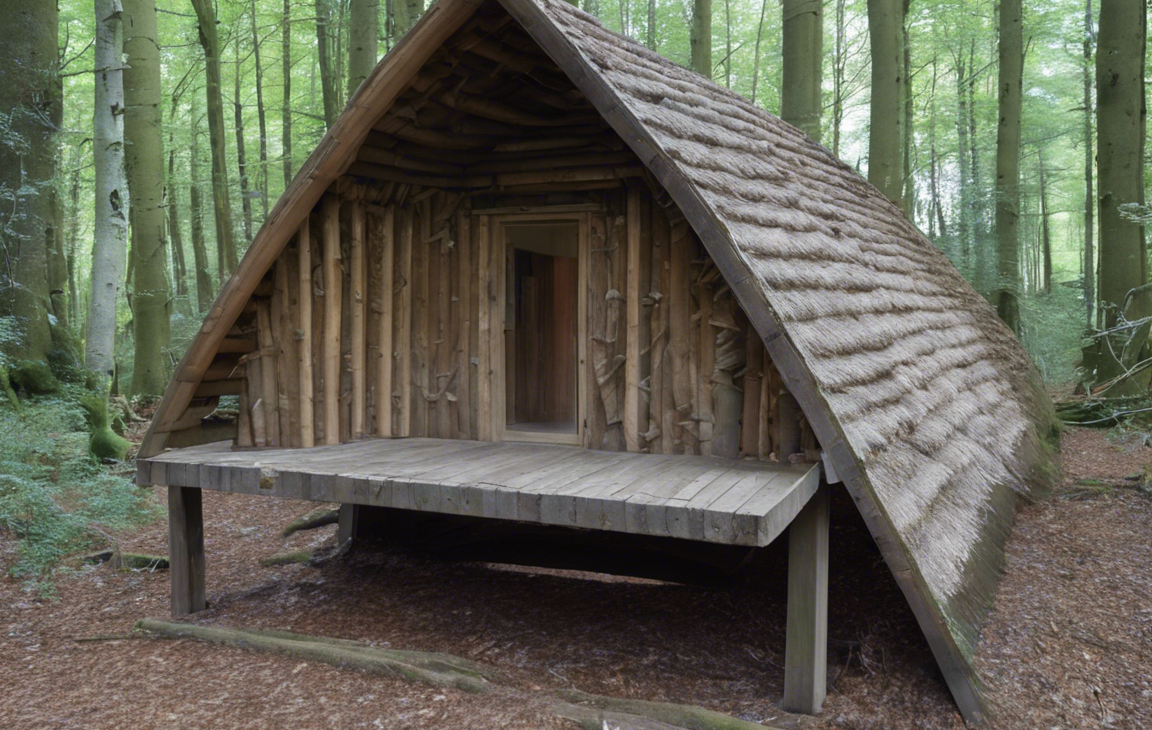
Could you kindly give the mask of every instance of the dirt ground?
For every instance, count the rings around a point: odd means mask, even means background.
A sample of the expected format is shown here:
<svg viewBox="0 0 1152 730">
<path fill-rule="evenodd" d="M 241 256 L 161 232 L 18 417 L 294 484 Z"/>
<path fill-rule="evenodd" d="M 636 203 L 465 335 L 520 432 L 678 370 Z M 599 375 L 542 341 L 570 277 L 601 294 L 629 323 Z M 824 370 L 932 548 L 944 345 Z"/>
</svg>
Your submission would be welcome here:
<svg viewBox="0 0 1152 730">
<path fill-rule="evenodd" d="M 807 728 L 963 728 L 933 659 L 900 593 L 846 497 L 833 503 L 829 696 L 819 718 L 797 718 L 780 712 L 784 639 L 786 554 L 777 547 L 768 547 L 748 576 L 729 586 L 706 588 L 572 572 L 444 561 L 396 549 L 363 549 L 314 564 L 262 568 L 260 559 L 287 550 L 331 544 L 335 527 L 280 538 L 283 526 L 315 505 L 205 492 L 209 609 L 194 620 L 211 625 L 282 629 L 367 641 L 377 646 L 447 652 L 494 666 L 506 679 L 506 689 L 479 696 L 290 659 L 180 639 L 75 640 L 128 633 L 136 619 L 168 615 L 168 574 L 85 567 L 60 579 L 55 600 L 41 600 L 10 579 L 0 579 L 0 728 L 165 728 L 572 728 L 553 713 L 550 696 L 565 687 L 611 696 L 695 704 L 768 725 Z M 1152 450 L 1137 442 L 1110 442 L 1101 431 L 1073 430 L 1065 435 L 1065 483 L 1054 498 L 1021 509 L 1008 550 L 1005 579 L 977 658 L 1002 728 L 1149 728 L 1152 719 L 1152 500 L 1128 476 L 1152 467 Z M 167 527 L 161 522 L 119 538 L 126 552 L 165 553 Z M 15 544 L 0 534 L 0 565 L 7 564 Z"/>
</svg>

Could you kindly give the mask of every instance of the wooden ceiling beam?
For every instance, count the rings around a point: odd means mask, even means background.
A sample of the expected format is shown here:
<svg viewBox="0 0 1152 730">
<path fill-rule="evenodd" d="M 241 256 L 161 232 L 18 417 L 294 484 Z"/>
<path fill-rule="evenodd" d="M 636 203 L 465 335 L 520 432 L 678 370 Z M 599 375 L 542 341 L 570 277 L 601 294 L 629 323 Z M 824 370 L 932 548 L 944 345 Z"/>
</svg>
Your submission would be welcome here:
<svg viewBox="0 0 1152 730">
<path fill-rule="evenodd" d="M 567 168 L 594 167 L 605 167 L 609 168 L 626 165 L 640 165 L 634 153 L 627 151 L 621 152 L 585 152 L 578 154 L 544 156 L 525 159 L 521 157 L 489 160 L 470 165 L 467 169 L 468 175 L 473 175 L 544 171 Z"/>
<path fill-rule="evenodd" d="M 546 127 L 569 126 L 576 124 L 591 124 L 601 119 L 596 113 L 578 114 L 567 114 L 563 116 L 549 118 L 524 112 L 515 107 L 490 99 L 472 95 L 459 91 L 455 93 L 445 92 L 435 98 L 443 104 L 463 112 L 494 121 L 532 127 Z"/>
<path fill-rule="evenodd" d="M 357 157 L 358 161 L 381 165 L 391 166 L 412 171 L 451 175 L 461 175 L 465 173 L 464 165 L 440 161 L 409 157 L 390 150 L 374 148 L 365 145 L 361 147 Z"/>
</svg>

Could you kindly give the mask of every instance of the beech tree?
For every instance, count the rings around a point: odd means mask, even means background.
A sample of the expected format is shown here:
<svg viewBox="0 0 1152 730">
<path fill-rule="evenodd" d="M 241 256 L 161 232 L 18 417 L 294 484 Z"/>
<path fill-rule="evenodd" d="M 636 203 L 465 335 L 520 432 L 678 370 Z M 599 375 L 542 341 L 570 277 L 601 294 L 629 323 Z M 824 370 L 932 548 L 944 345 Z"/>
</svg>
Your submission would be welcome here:
<svg viewBox="0 0 1152 730">
<path fill-rule="evenodd" d="M 228 181 L 228 167 L 221 83 L 221 52 L 212 0 L 191 0 L 198 19 L 200 43 L 204 51 L 206 78 L 207 113 L 212 163 L 212 183 L 217 251 L 217 269 L 221 281 L 225 280 L 236 268 L 238 261 L 234 239 L 232 213 Z"/>
<path fill-rule="evenodd" d="M 127 253 L 129 197 L 124 164 L 124 81 L 122 7 L 120 0 L 95 0 L 95 80 L 93 126 L 93 155 L 95 167 L 95 208 L 90 290 L 85 346 L 85 365 L 110 379 L 114 374 L 115 354 L 116 310 L 123 280 Z"/>
<path fill-rule="evenodd" d="M 374 67 L 378 58 L 377 44 L 379 9 L 379 0 L 350 0 L 349 25 L 348 97 L 349 100 Z"/>
<path fill-rule="evenodd" d="M 868 0 L 868 20 L 871 51 L 871 97 L 868 154 L 868 180 L 898 206 L 903 206 L 903 146 L 904 124 L 902 101 L 905 92 L 903 50 L 903 0 Z"/>
<path fill-rule="evenodd" d="M 55 3 L 38 0 L 14 0 L 5 5 L 5 39 L 0 44 L 0 66 L 5 72 L 0 94 L 0 176 L 0 243 L 4 248 L 6 265 L 0 268 L 0 317 L 13 317 L 21 336 L 17 341 L 4 338 L 4 350 L 11 358 L 44 359 L 52 344 L 49 317 L 51 307 L 48 280 L 49 242 L 54 234 L 53 182 L 56 171 L 55 138 L 61 111 L 61 100 L 57 85 L 58 63 L 58 15 Z"/>
<path fill-rule="evenodd" d="M 781 105 L 781 118 L 803 130 L 816 141 L 821 140 L 821 117 L 822 103 L 821 94 L 822 72 L 823 11 L 821 3 L 814 3 L 809 0 L 783 0 L 783 43 Z"/>
<path fill-rule="evenodd" d="M 1099 293 L 1104 316 L 1100 326 L 1107 328 L 1114 326 L 1122 315 L 1132 321 L 1152 314 L 1143 303 L 1146 297 L 1137 297 L 1126 307 L 1128 293 L 1148 282 L 1146 250 L 1143 225 L 1123 216 L 1120 209 L 1126 205 L 1142 206 L 1144 202 L 1144 178 L 1143 173 L 1146 120 L 1145 77 L 1146 12 L 1143 4 L 1122 0 L 1101 0 L 1096 65 L 1096 100 L 1100 274 Z M 1107 380 L 1123 372 L 1125 365 L 1106 347 L 1096 380 Z"/>
<path fill-rule="evenodd" d="M 124 0 L 124 48 L 127 66 L 124 72 L 125 107 L 124 124 L 128 184 L 132 202 L 130 213 L 132 232 L 132 281 L 131 302 L 133 318 L 134 356 L 131 390 L 133 394 L 160 395 L 167 385 L 168 375 L 166 357 L 170 336 L 170 293 L 167 271 L 166 215 L 164 205 L 165 178 L 162 153 L 160 56 L 154 0 Z"/>
<path fill-rule="evenodd" d="M 999 0 L 999 107 L 997 137 L 995 210 L 998 259 L 998 279 L 995 298 L 997 311 L 1002 320 L 1017 334 L 1020 329 L 1019 294 L 1019 211 L 1020 207 L 1019 168 L 1021 128 L 1021 92 L 1023 65 L 1022 0 Z"/>
</svg>

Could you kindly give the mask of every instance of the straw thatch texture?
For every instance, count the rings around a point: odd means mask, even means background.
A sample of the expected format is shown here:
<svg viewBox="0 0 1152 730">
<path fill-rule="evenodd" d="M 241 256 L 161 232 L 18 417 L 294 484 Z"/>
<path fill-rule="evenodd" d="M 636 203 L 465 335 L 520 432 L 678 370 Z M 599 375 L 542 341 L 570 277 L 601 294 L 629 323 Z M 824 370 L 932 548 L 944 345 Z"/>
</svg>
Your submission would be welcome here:
<svg viewBox="0 0 1152 730">
<path fill-rule="evenodd" d="M 915 567 L 966 664 L 997 579 L 1002 541 L 1011 523 L 1015 492 L 1025 493 L 1044 482 L 1042 434 L 1047 430 L 1049 407 L 1029 359 L 1009 331 L 943 255 L 880 192 L 804 134 L 733 93 L 600 26 L 594 18 L 558 0 L 541 0 L 539 7 L 614 91 L 619 104 L 637 120 L 709 207 L 757 283 L 779 325 L 813 375 L 821 398 L 839 425 L 862 471 L 863 495 L 889 523 Z"/>
</svg>

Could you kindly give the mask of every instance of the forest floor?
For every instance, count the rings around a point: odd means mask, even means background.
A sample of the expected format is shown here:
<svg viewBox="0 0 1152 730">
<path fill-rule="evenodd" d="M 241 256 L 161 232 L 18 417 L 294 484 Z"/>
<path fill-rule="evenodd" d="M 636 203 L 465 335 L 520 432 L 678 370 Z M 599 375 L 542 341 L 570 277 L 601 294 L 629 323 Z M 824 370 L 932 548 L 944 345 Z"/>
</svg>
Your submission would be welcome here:
<svg viewBox="0 0 1152 730">
<path fill-rule="evenodd" d="M 282 527 L 316 505 L 205 492 L 209 609 L 192 620 L 215 626 L 282 629 L 365 641 L 384 647 L 446 652 L 494 666 L 504 678 L 503 690 L 475 696 L 300 660 L 185 640 L 138 638 L 79 642 L 78 638 L 127 634 L 137 619 L 168 615 L 168 574 L 85 566 L 58 577 L 56 598 L 39 598 L 8 577 L 0 580 L 0 726 L 7 728 L 165 728 L 571 728 L 552 712 L 552 694 L 568 687 L 603 695 L 696 704 L 770 726 L 809 728 L 963 728 L 962 722 L 910 611 L 847 498 L 833 504 L 829 695 L 819 718 L 800 718 L 780 713 L 785 615 L 786 552 L 770 546 L 751 574 L 734 585 L 710 589 L 573 572 L 443 561 L 397 549 L 360 549 L 310 565 L 262 567 L 259 560 L 275 553 L 333 543 L 334 526 L 281 538 Z M 1110 440 L 1104 432 L 1074 429 L 1064 435 L 1065 482 L 1052 498 L 1022 508 L 1007 550 L 1006 574 L 977 658 L 1002 728 L 1149 728 L 1152 724 L 1152 498 L 1132 475 L 1152 470 L 1152 451 L 1136 439 Z M 116 537 L 125 551 L 160 554 L 166 551 L 166 525 L 161 521 Z M 0 533 L 0 565 L 9 563 L 15 542 Z"/>
</svg>

